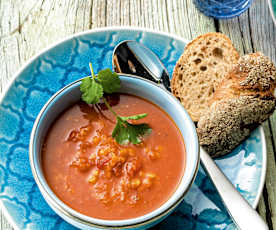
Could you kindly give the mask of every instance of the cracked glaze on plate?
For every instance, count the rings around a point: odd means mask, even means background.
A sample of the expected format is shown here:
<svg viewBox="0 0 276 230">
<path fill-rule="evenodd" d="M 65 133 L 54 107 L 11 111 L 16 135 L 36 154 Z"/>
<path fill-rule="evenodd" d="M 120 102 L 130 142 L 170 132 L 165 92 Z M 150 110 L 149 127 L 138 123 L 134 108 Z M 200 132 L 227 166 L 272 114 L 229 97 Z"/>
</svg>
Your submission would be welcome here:
<svg viewBox="0 0 276 230">
<path fill-rule="evenodd" d="M 56 215 L 45 202 L 34 181 L 29 164 L 28 153 L 28 147 L 30 134 L 35 118 L 46 101 L 58 90 L 67 84 L 80 78 L 89 75 L 89 69 L 88 62 L 92 62 L 95 73 L 103 68 L 112 67 L 112 50 L 120 42 L 128 39 L 137 40 L 153 50 L 165 65 L 171 75 L 175 64 L 182 53 L 186 42 L 180 38 L 168 34 L 139 29 L 127 28 L 122 29 L 114 27 L 86 32 L 76 35 L 53 46 L 31 60 L 19 72 L 4 95 L 0 104 L 0 201 L 6 215 L 15 229 L 46 230 L 50 229 L 61 230 L 70 230 L 75 228 L 68 224 Z M 222 203 L 215 189 L 201 167 L 200 168 L 194 184 L 177 210 L 158 225 L 162 229 L 185 229 L 190 230 L 218 229 L 229 230 L 235 228 Z M 226 157 L 217 159 L 216 162 L 236 187 L 252 206 L 256 207 L 263 187 L 266 168 L 266 150 L 263 131 L 261 126 L 252 133 L 250 137 Z"/>
</svg>

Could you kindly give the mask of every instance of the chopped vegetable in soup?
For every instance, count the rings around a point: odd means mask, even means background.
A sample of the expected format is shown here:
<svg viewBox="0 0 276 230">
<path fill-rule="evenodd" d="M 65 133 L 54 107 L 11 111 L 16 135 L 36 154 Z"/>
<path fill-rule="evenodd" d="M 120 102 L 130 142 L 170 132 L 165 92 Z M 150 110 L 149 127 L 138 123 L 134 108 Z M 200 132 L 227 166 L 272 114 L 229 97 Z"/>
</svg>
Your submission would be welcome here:
<svg viewBox="0 0 276 230">
<path fill-rule="evenodd" d="M 166 202 L 176 189 L 183 175 L 185 167 L 185 148 L 183 139 L 177 127 L 168 115 L 159 107 L 144 99 L 127 94 L 112 94 L 108 99 L 112 109 L 124 116 L 135 114 L 147 113 L 148 116 L 138 121 L 132 119 L 129 124 L 147 123 L 152 129 L 151 133 L 143 137 L 140 144 L 119 145 L 112 137 L 112 131 L 116 123 L 116 119 L 104 104 L 88 105 L 82 102 L 76 103 L 59 116 L 48 132 L 42 151 L 42 161 L 45 178 L 53 191 L 62 201 L 75 210 L 83 214 L 96 218 L 115 220 L 133 218 L 143 215 L 159 207 Z"/>
</svg>

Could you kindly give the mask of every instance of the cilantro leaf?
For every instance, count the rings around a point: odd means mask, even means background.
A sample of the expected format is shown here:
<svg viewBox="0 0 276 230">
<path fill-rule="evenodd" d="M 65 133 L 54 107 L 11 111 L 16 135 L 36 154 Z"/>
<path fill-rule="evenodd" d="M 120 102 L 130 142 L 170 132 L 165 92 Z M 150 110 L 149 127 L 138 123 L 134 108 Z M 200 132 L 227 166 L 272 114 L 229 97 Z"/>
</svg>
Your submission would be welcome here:
<svg viewBox="0 0 276 230">
<path fill-rule="evenodd" d="M 121 119 L 125 121 L 130 120 L 138 120 L 143 118 L 147 116 L 147 113 L 142 113 L 144 114 L 139 114 L 125 117 L 121 116 L 120 117 Z"/>
<path fill-rule="evenodd" d="M 128 133 L 123 131 L 125 130 L 125 125 L 124 122 L 119 118 L 121 117 L 117 117 L 117 122 L 115 128 L 114 128 L 112 133 L 112 137 L 115 138 L 116 142 L 122 145 L 124 145 L 128 143 L 129 142 L 128 139 Z"/>
<path fill-rule="evenodd" d="M 118 115 L 117 119 L 117 123 L 112 133 L 112 137 L 115 138 L 116 142 L 123 145 L 127 144 L 130 142 L 134 144 L 138 144 L 141 143 L 141 138 L 143 135 L 150 134 L 152 130 L 151 129 L 148 124 L 142 123 L 144 124 L 131 124 L 124 120 L 120 117 Z"/>
<path fill-rule="evenodd" d="M 114 73 L 109 69 L 101 70 L 96 77 L 93 71 L 92 65 L 93 64 L 89 63 L 91 74 L 91 78 L 90 76 L 83 79 L 79 89 L 82 93 L 82 100 L 89 104 L 97 104 L 101 98 L 107 107 L 113 114 L 117 118 L 117 123 L 112 133 L 112 137 L 115 138 L 116 142 L 123 145 L 130 143 L 137 144 L 141 143 L 141 138 L 143 135 L 151 133 L 152 130 L 149 125 L 144 123 L 140 124 L 132 124 L 127 121 L 130 120 L 138 120 L 143 118 L 147 116 L 147 113 L 135 115 L 123 117 L 118 115 L 111 107 L 103 96 L 103 93 L 114 93 L 120 89 L 120 79 L 118 75 Z"/>
<path fill-rule="evenodd" d="M 80 86 L 80 90 L 82 93 L 82 100 L 89 104 L 94 104 L 98 103 L 103 96 L 103 89 L 102 85 L 96 82 L 94 78 L 87 77 L 83 79 L 81 84 Z"/>
<path fill-rule="evenodd" d="M 103 91 L 106 93 L 112 93 L 117 92 L 120 88 L 120 80 L 118 75 L 116 74 L 118 73 L 113 72 L 109 69 L 105 69 L 100 71 L 99 72 L 97 76 L 97 80 L 99 81 L 103 88 Z"/>
</svg>

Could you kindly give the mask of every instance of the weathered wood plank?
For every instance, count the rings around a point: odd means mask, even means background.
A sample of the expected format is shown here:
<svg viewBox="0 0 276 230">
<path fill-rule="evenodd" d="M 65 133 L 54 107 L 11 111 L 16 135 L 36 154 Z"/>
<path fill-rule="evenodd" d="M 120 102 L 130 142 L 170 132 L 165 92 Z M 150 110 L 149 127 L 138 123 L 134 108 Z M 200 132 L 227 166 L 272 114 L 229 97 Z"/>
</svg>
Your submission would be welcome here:
<svg viewBox="0 0 276 230">
<path fill-rule="evenodd" d="M 266 204 L 263 196 L 263 194 L 260 198 L 259 204 L 258 205 L 257 210 L 263 219 L 266 220 L 266 213 L 267 215 L 266 210 Z"/>
<path fill-rule="evenodd" d="M 260 205 L 261 212 L 260 212 L 263 217 L 265 216 L 265 217 L 270 225 L 271 229 L 275 229 L 276 223 L 275 209 L 276 197 L 275 198 L 276 190 L 275 180 L 276 176 L 275 155 L 275 150 L 273 147 L 273 140 L 271 131 L 269 121 L 265 121 L 263 125 L 265 133 L 267 145 L 267 173 L 266 178 L 265 189 L 267 194 L 263 195 L 265 204 L 265 212 L 263 212 L 264 206 L 263 208 L 263 204 Z"/>
<path fill-rule="evenodd" d="M 190 40 L 201 34 L 208 32 L 215 31 L 215 27 L 214 20 L 205 16 L 198 11 L 195 7 L 192 0 L 182 1 L 174 0 L 172 1 L 167 1 L 167 7 L 169 26 L 169 31 L 172 33 L 182 36 L 182 37 Z"/>
</svg>

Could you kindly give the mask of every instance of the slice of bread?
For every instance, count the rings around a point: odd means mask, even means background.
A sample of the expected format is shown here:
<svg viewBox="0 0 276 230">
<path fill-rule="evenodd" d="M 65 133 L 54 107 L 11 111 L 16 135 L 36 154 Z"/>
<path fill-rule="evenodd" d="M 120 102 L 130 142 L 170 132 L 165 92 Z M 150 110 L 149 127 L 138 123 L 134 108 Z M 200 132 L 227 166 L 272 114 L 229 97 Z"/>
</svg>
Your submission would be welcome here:
<svg viewBox="0 0 276 230">
<path fill-rule="evenodd" d="M 182 55 L 179 59 L 174 69 L 171 84 L 172 92 L 181 102 L 191 117 L 194 122 L 198 121 L 201 116 L 205 114 L 209 107 L 208 103 L 214 92 L 218 84 L 232 68 L 233 64 L 237 63 L 239 56 L 230 39 L 226 36 L 220 33 L 212 32 L 200 36 L 196 38 L 187 45 Z"/>
</svg>

